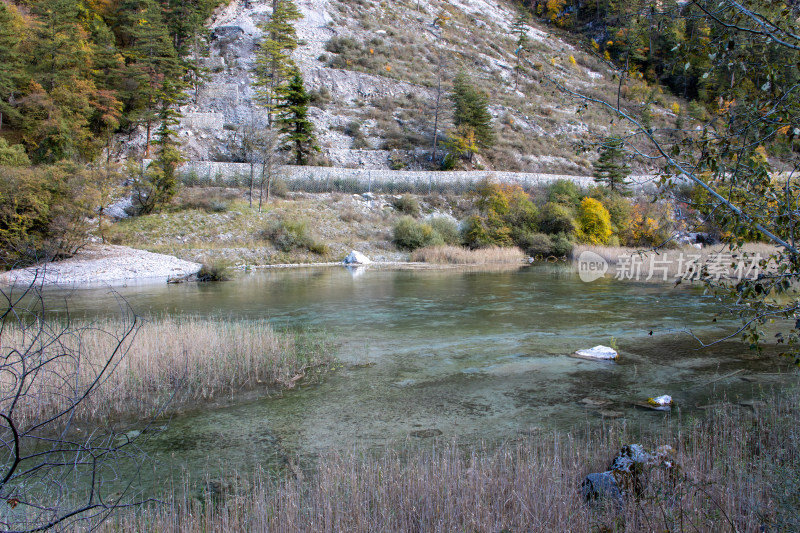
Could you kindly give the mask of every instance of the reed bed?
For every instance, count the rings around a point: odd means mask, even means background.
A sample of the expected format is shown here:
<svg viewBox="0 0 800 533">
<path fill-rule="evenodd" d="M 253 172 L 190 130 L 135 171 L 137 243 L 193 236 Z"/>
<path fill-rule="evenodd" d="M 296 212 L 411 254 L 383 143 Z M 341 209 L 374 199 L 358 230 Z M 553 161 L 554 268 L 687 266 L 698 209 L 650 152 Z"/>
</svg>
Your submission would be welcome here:
<svg viewBox="0 0 800 533">
<path fill-rule="evenodd" d="M 99 382 L 89 396 L 80 402 L 76 415 L 78 420 L 99 421 L 110 417 L 149 418 L 165 408 L 172 411 L 201 402 L 231 396 L 243 390 L 262 388 L 266 391 L 282 387 L 292 387 L 315 368 L 329 364 L 333 358 L 326 338 L 274 331 L 269 322 L 226 319 L 179 318 L 163 317 L 139 321 L 135 324 L 107 321 L 83 324 L 74 323 L 44 332 L 39 324 L 24 326 L 6 324 L 1 335 L 3 354 L 29 354 L 25 365 L 47 361 L 17 404 L 16 413 L 20 420 L 40 420 L 63 409 L 100 376 Z M 9 391 L 23 359 L 8 358 L 0 379 Z M 2 397 L 3 408 L 14 399 L 12 395 Z"/>
<path fill-rule="evenodd" d="M 666 442 L 676 448 L 677 469 L 653 471 L 638 497 L 628 496 L 622 505 L 584 502 L 579 485 L 586 473 L 604 471 L 622 444 L 632 442 L 625 426 L 606 427 L 580 436 L 568 433 L 535 434 L 491 448 L 438 442 L 429 447 L 410 446 L 378 453 L 353 451 L 321 457 L 316 468 L 276 479 L 260 471 L 248 482 L 238 475 L 222 492 L 193 492 L 186 482 L 165 499 L 168 503 L 118 515 L 103 527 L 109 531 L 269 531 L 273 532 L 472 531 L 490 532 L 545 531 L 796 531 L 800 525 L 800 501 L 797 496 L 800 485 L 800 395 L 796 391 L 773 397 L 757 412 L 730 405 L 719 407 L 700 420 L 681 425 L 667 425 L 643 442 L 651 448 Z"/>
<path fill-rule="evenodd" d="M 472 250 L 466 248 L 454 246 L 431 246 L 415 250 L 411 256 L 411 261 L 439 264 L 459 264 L 463 265 L 484 264 L 521 264 L 525 258 L 525 254 L 517 247 L 491 247 Z"/>
<path fill-rule="evenodd" d="M 690 277 L 699 273 L 699 266 L 690 273 L 688 267 L 695 265 L 724 269 L 728 276 L 735 277 L 739 274 L 737 267 L 741 268 L 742 277 L 754 277 L 758 274 L 753 262 L 759 258 L 766 259 L 778 249 L 773 245 L 761 243 L 745 243 L 741 250 L 733 252 L 724 244 L 704 246 L 700 249 L 690 246 L 661 250 L 657 253 L 652 250 L 621 247 L 578 244 L 574 247 L 571 256 L 573 262 L 577 262 L 582 253 L 586 251 L 595 253 L 604 259 L 609 265 L 609 273 L 613 274 L 618 273 L 620 268 L 624 269 L 623 279 L 645 280 L 649 278 L 655 280 L 672 281 L 681 276 Z"/>
</svg>

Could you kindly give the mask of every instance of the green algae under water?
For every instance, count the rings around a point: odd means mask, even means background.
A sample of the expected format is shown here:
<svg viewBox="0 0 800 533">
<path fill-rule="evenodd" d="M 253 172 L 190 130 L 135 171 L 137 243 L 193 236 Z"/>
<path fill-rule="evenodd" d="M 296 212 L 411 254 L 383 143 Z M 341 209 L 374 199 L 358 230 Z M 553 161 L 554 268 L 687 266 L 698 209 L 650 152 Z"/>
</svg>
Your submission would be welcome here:
<svg viewBox="0 0 800 533">
<path fill-rule="evenodd" d="M 542 266 L 496 271 L 446 270 L 399 270 L 327 268 L 276 270 L 247 274 L 229 283 L 131 286 L 112 291 L 103 288 L 48 291 L 49 310 L 57 312 L 67 295 L 72 316 L 114 314 L 121 295 L 139 315 L 168 314 L 268 319 L 278 328 L 322 331 L 336 339 L 341 367 L 314 385 L 221 408 L 202 407 L 171 419 L 167 429 L 145 444 L 157 462 L 155 478 L 184 471 L 213 476 L 218 469 L 246 471 L 258 466 L 275 466 L 295 455 L 311 459 L 320 453 L 356 447 L 378 448 L 408 439 L 419 441 L 431 436 L 470 442 L 503 440 L 535 428 L 567 429 L 599 422 L 607 415 L 638 423 L 662 420 L 665 414 L 641 410 L 632 404 L 663 393 L 672 395 L 684 415 L 717 398 L 753 397 L 772 382 L 786 383 L 787 362 L 770 356 L 757 359 L 736 339 L 703 350 L 687 331 L 707 341 L 722 337 L 736 322 L 712 319 L 720 309 L 718 303 L 697 289 L 603 279 L 587 284 L 565 268 Z M 617 363 L 588 361 L 566 356 L 575 350 L 615 342 L 621 356 Z"/>
</svg>

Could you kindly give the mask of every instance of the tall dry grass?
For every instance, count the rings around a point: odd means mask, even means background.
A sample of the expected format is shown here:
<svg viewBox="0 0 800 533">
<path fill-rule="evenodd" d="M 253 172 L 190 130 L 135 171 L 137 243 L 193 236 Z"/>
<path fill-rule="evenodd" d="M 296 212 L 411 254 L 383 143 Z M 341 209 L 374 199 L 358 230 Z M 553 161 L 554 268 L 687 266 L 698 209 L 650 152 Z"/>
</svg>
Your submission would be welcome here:
<svg viewBox="0 0 800 533">
<path fill-rule="evenodd" d="M 465 265 L 476 264 L 521 264 L 525 258 L 525 254 L 517 247 L 491 247 L 472 250 L 463 247 L 451 246 L 431 246 L 415 250 L 411 255 L 411 261 L 439 264 L 461 264 Z"/>
<path fill-rule="evenodd" d="M 53 360 L 37 377 L 15 410 L 21 419 L 35 420 L 59 411 L 80 391 L 99 375 L 119 344 L 119 351 L 92 394 L 83 400 L 77 414 L 79 419 L 96 421 L 111 417 L 151 417 L 168 403 L 167 410 L 174 410 L 193 404 L 232 395 L 244 389 L 291 387 L 311 369 L 331 362 L 332 355 L 325 337 L 276 332 L 267 321 L 249 321 L 162 317 L 144 320 L 120 345 L 119 341 L 128 325 L 118 322 L 104 321 L 87 324 L 72 323 L 66 328 L 35 338 L 38 328 L 21 329 L 16 325 L 5 325 L 1 339 L 3 355 L 33 349 L 42 350 L 41 359 Z M 10 365 L 0 377 L 0 383 L 13 378 Z"/>
<path fill-rule="evenodd" d="M 184 484 L 161 506 L 149 506 L 116 518 L 104 527 L 114 531 L 273 531 L 277 532 L 468 531 L 796 531 L 800 525 L 800 438 L 800 394 L 796 391 L 771 398 L 758 412 L 728 405 L 687 426 L 666 426 L 660 434 L 644 441 L 651 447 L 667 442 L 676 449 L 677 470 L 654 470 L 639 497 L 628 497 L 622 506 L 587 504 L 580 495 L 580 482 L 587 473 L 603 471 L 623 443 L 630 443 L 630 434 L 620 426 L 604 428 L 582 438 L 565 432 L 530 436 L 492 448 L 439 443 L 426 448 L 410 448 L 379 453 L 350 452 L 323 456 L 315 470 L 274 479 L 261 471 L 249 483 L 234 475 L 223 490 L 192 493 Z"/>
<path fill-rule="evenodd" d="M 589 251 L 600 255 L 610 266 L 609 273 L 614 274 L 619 266 L 625 262 L 626 273 L 630 274 L 632 266 L 635 262 L 640 273 L 639 280 L 645 280 L 652 273 L 651 279 L 673 281 L 679 276 L 686 275 L 690 264 L 705 265 L 721 264 L 730 275 L 736 277 L 736 268 L 730 264 L 743 265 L 743 274 L 750 273 L 745 277 L 752 277 L 757 274 L 756 270 L 748 268 L 752 266 L 753 259 L 758 257 L 765 259 L 777 250 L 774 245 L 760 243 L 745 243 L 741 251 L 733 252 L 724 245 L 716 245 L 704 246 L 700 249 L 690 246 L 673 249 L 667 249 L 657 252 L 627 247 L 621 247 L 579 244 L 574 247 L 570 257 L 576 263 L 582 252 Z M 637 279 L 631 276 L 624 279 Z M 695 275 L 700 269 L 695 269 Z"/>
</svg>

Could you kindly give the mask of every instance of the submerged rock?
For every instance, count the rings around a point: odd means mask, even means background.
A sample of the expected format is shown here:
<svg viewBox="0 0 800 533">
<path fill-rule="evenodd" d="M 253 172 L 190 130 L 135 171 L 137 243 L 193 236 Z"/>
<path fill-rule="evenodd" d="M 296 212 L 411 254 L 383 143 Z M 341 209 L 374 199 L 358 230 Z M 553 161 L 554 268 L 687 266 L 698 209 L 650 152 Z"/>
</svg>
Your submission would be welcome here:
<svg viewBox="0 0 800 533">
<path fill-rule="evenodd" d="M 592 348 L 578 350 L 571 355 L 575 357 L 594 360 L 615 360 L 619 357 L 617 351 L 609 347 L 601 345 L 598 345 Z"/>
<path fill-rule="evenodd" d="M 613 403 L 611 400 L 603 398 L 586 397 L 578 401 L 585 407 L 592 409 L 605 407 L 610 405 Z"/>
<path fill-rule="evenodd" d="M 648 398 L 647 402 L 638 401 L 633 403 L 634 406 L 649 410 L 660 411 L 670 411 L 674 404 L 674 402 L 670 395 L 663 395 L 653 398 Z"/>
<path fill-rule="evenodd" d="M 663 395 L 657 397 L 648 399 L 648 404 L 654 407 L 664 407 L 671 408 L 674 403 L 672 398 L 668 395 Z"/>
<path fill-rule="evenodd" d="M 442 431 L 435 428 L 426 429 L 411 431 L 409 435 L 413 437 L 422 438 L 429 438 L 438 436 L 442 435 Z"/>
<path fill-rule="evenodd" d="M 360 252 L 353 250 L 348 255 L 343 261 L 344 264 L 368 264 L 372 262 L 367 256 Z"/>
<path fill-rule="evenodd" d="M 753 399 L 754 400 L 746 400 L 739 402 L 739 406 L 747 407 L 755 411 L 767 407 L 767 403 L 765 401 Z"/>
</svg>

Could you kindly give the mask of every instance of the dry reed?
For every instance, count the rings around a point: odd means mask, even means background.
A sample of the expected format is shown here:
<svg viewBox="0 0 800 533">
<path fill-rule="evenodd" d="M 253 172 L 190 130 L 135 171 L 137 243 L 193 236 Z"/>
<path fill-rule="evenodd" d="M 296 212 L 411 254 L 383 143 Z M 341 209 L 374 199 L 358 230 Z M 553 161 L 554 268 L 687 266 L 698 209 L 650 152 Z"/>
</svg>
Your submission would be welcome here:
<svg viewBox="0 0 800 533">
<path fill-rule="evenodd" d="M 105 321 L 88 324 L 73 323 L 61 330 L 48 332 L 46 344 L 34 337 L 37 328 L 22 330 L 16 325 L 6 325 L 2 337 L 2 353 L 7 354 L 34 349 L 43 351 L 41 357 L 52 361 L 27 390 L 25 400 L 17 405 L 17 415 L 23 419 L 36 420 L 63 409 L 66 403 L 98 376 L 102 375 L 99 385 L 82 403 L 77 413 L 79 419 L 96 421 L 111 417 L 150 417 L 166 406 L 173 411 L 192 403 L 217 399 L 244 390 L 258 388 L 292 387 L 311 368 L 330 363 L 331 357 L 325 340 L 274 331 L 268 322 L 165 317 L 145 320 L 122 343 L 109 371 L 101 372 L 122 338 L 126 325 L 120 322 Z M 2 378 L 11 379 L 11 372 L 4 372 Z"/>
<path fill-rule="evenodd" d="M 677 468 L 669 471 L 654 470 L 639 497 L 628 497 L 622 506 L 585 503 L 579 485 L 586 473 L 604 471 L 622 443 L 630 442 L 630 435 L 620 426 L 600 429 L 585 438 L 563 433 L 528 436 L 492 449 L 476 446 L 465 448 L 449 443 L 379 453 L 349 452 L 322 457 L 313 471 L 275 479 L 260 471 L 249 483 L 235 476 L 222 492 L 191 492 L 185 483 L 172 497 L 171 504 L 141 508 L 127 515 L 119 515 L 104 527 L 114 531 L 306 531 L 310 532 L 437 531 L 790 531 L 800 526 L 800 503 L 796 497 L 800 482 L 800 394 L 796 390 L 773 398 L 756 411 L 729 405 L 717 408 L 703 419 L 680 427 L 665 425 L 659 436 L 644 441 L 652 446 L 667 442 L 676 449 Z"/>
<path fill-rule="evenodd" d="M 411 256 L 411 261 L 439 264 L 461 264 L 465 265 L 476 264 L 520 264 L 525 260 L 525 255 L 519 248 L 491 247 L 472 250 L 467 248 L 452 246 L 432 246 L 415 250 Z"/>
</svg>

